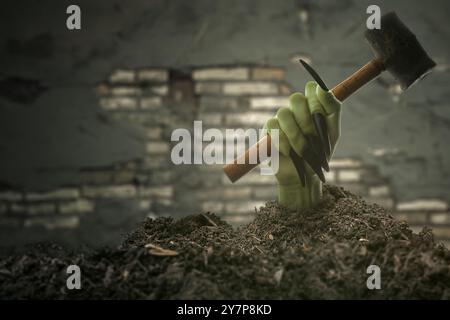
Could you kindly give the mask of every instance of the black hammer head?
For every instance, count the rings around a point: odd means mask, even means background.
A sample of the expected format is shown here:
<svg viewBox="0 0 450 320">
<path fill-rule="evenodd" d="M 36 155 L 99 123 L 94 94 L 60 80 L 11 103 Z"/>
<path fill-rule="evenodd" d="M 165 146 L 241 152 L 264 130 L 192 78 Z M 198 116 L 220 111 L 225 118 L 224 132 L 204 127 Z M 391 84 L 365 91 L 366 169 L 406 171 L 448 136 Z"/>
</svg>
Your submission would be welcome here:
<svg viewBox="0 0 450 320">
<path fill-rule="evenodd" d="M 416 37 L 400 20 L 394 12 L 390 12 L 381 17 L 381 29 L 366 30 L 365 37 L 371 45 L 377 57 L 382 60 L 386 68 L 399 82 L 403 91 L 429 72 L 436 64 L 427 54 L 418 41 Z"/>
</svg>

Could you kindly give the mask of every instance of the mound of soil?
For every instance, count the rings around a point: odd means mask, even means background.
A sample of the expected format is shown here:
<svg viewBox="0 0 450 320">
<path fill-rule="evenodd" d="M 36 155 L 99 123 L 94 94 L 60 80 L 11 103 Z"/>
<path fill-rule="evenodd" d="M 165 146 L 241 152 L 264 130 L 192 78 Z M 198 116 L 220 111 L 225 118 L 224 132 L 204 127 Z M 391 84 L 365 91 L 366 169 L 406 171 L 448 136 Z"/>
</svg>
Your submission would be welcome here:
<svg viewBox="0 0 450 320">
<path fill-rule="evenodd" d="M 114 249 L 109 248 L 81 253 L 68 252 L 54 245 L 42 245 L 31 248 L 28 253 L 11 255 L 0 261 L 0 298 L 24 298 L 101 299 L 108 298 L 141 299 L 316 299 L 350 298 L 450 299 L 450 252 L 441 245 L 435 244 L 431 231 L 426 229 L 419 234 L 413 234 L 406 223 L 394 220 L 382 207 L 365 203 L 362 199 L 340 188 L 325 186 L 325 200 L 318 208 L 300 213 L 287 211 L 272 201 L 260 208 L 255 221 L 236 230 L 211 213 L 189 216 L 176 221 L 170 218 L 147 219 L 133 232 L 127 236 L 121 247 Z M 67 265 L 77 264 L 81 270 L 81 290 L 66 289 Z M 366 283 L 368 276 L 366 270 L 369 265 L 378 265 L 381 271 L 381 290 L 368 290 Z"/>
</svg>

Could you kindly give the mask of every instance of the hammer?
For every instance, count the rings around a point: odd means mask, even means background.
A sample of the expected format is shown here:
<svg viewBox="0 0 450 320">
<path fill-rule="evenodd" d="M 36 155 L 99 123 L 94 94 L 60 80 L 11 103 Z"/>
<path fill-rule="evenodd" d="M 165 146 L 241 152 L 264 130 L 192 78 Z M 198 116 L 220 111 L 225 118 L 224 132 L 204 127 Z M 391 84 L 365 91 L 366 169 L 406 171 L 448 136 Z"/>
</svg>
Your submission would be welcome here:
<svg viewBox="0 0 450 320">
<path fill-rule="evenodd" d="M 337 99 L 342 102 L 364 85 L 379 76 L 382 71 L 388 70 L 400 84 L 402 90 L 405 90 L 428 73 L 436 64 L 427 54 L 420 44 L 415 36 L 400 20 L 394 12 L 390 12 L 381 17 L 381 29 L 366 30 L 365 36 L 375 54 L 375 57 L 346 79 L 332 89 L 332 92 Z M 237 157 L 233 162 L 226 165 L 223 169 L 225 173 L 231 181 L 235 182 L 269 157 L 271 152 L 271 140 L 270 135 L 266 135 L 256 144 L 251 147 L 243 154 Z M 315 113 L 313 117 L 323 149 L 329 158 L 330 150 L 324 119 L 320 119 L 321 114 Z M 298 167 L 300 158 L 295 152 L 291 152 L 291 157 L 295 164 L 303 185 L 304 183 L 304 169 Z M 324 90 L 328 91 L 322 80 L 309 66 L 302 62 L 313 77 Z M 323 182 L 324 176 L 316 161 L 309 161 L 305 159 Z M 267 151 L 267 158 L 260 158 L 259 147 L 265 147 Z M 257 163 L 250 163 L 249 159 L 257 159 Z"/>
</svg>

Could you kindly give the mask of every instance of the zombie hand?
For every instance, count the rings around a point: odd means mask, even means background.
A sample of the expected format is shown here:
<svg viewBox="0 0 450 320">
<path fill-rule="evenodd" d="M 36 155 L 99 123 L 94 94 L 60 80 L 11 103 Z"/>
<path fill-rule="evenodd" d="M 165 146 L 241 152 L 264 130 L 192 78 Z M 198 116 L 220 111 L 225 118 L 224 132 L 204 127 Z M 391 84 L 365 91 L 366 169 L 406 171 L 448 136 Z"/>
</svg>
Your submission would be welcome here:
<svg viewBox="0 0 450 320">
<path fill-rule="evenodd" d="M 278 202 L 289 209 L 296 210 L 310 208 L 317 204 L 322 197 L 322 182 L 323 176 L 322 169 L 328 170 L 328 164 L 340 135 L 340 126 L 341 104 L 330 91 L 326 92 L 318 86 L 316 82 L 308 82 L 305 89 L 305 95 L 298 93 L 292 94 L 289 99 L 290 107 L 279 109 L 275 117 L 268 120 L 266 124 L 267 130 L 279 129 L 279 145 L 276 146 L 279 151 L 279 169 L 276 175 L 278 182 Z"/>
</svg>

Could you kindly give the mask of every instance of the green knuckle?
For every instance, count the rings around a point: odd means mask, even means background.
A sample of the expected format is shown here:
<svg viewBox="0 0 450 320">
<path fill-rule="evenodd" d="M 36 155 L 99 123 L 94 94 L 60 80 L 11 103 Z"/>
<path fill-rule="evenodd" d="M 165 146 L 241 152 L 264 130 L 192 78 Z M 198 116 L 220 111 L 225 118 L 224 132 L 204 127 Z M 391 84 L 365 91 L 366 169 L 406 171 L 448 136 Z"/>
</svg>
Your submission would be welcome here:
<svg viewBox="0 0 450 320">
<path fill-rule="evenodd" d="M 290 145 L 294 150 L 297 154 L 302 155 L 303 150 L 305 142 L 305 140 L 299 126 L 298 125 L 291 110 L 287 108 L 281 108 L 277 113 L 277 117 L 279 121 L 280 126 L 282 130 L 286 135 L 289 141 Z"/>
<path fill-rule="evenodd" d="M 288 138 L 284 132 L 280 130 L 279 137 L 279 150 L 285 157 L 289 157 L 290 145 Z"/>
<path fill-rule="evenodd" d="M 311 113 L 319 112 L 323 114 L 324 115 L 326 115 L 325 111 L 316 95 L 316 89 L 318 86 L 316 82 L 311 81 L 306 84 L 305 89 L 305 93 L 308 103 L 309 109 Z"/>
<path fill-rule="evenodd" d="M 269 132 L 270 135 L 270 130 L 276 129 L 280 129 L 279 128 L 278 120 L 275 118 L 271 118 L 266 122 L 265 126 Z"/>
<path fill-rule="evenodd" d="M 289 101 L 291 108 L 294 106 L 300 106 L 305 103 L 306 103 L 306 98 L 302 93 L 296 92 L 289 97 Z"/>
<path fill-rule="evenodd" d="M 336 112 L 334 113 L 329 115 L 326 119 L 328 130 L 330 141 L 332 148 L 333 152 L 335 148 L 340 136 L 341 132 L 340 116 L 340 112 Z"/>
<path fill-rule="evenodd" d="M 268 131 L 270 135 L 272 130 L 278 130 L 279 138 L 278 145 L 275 141 L 275 145 L 279 151 L 282 155 L 287 156 L 289 155 L 290 146 L 289 141 L 286 135 L 282 130 L 280 126 L 279 122 L 277 118 L 271 118 L 266 122 L 266 126 L 268 130 Z"/>
<path fill-rule="evenodd" d="M 337 112 L 340 112 L 341 108 L 341 102 L 335 98 L 335 97 L 331 91 L 328 91 L 328 92 L 317 86 L 316 90 L 316 94 L 317 98 L 323 107 L 327 115 L 333 114 Z"/>
<path fill-rule="evenodd" d="M 276 116 L 278 119 L 279 120 L 285 119 L 289 117 L 290 113 L 290 111 L 289 109 L 285 107 L 282 107 L 278 109 Z"/>
<path fill-rule="evenodd" d="M 309 110 L 308 103 L 306 97 L 300 93 L 296 93 L 290 96 L 290 106 L 292 111 L 294 115 L 295 120 L 300 127 L 301 130 L 304 134 L 309 135 L 316 134 L 314 125 L 312 121 L 311 114 Z"/>
</svg>

